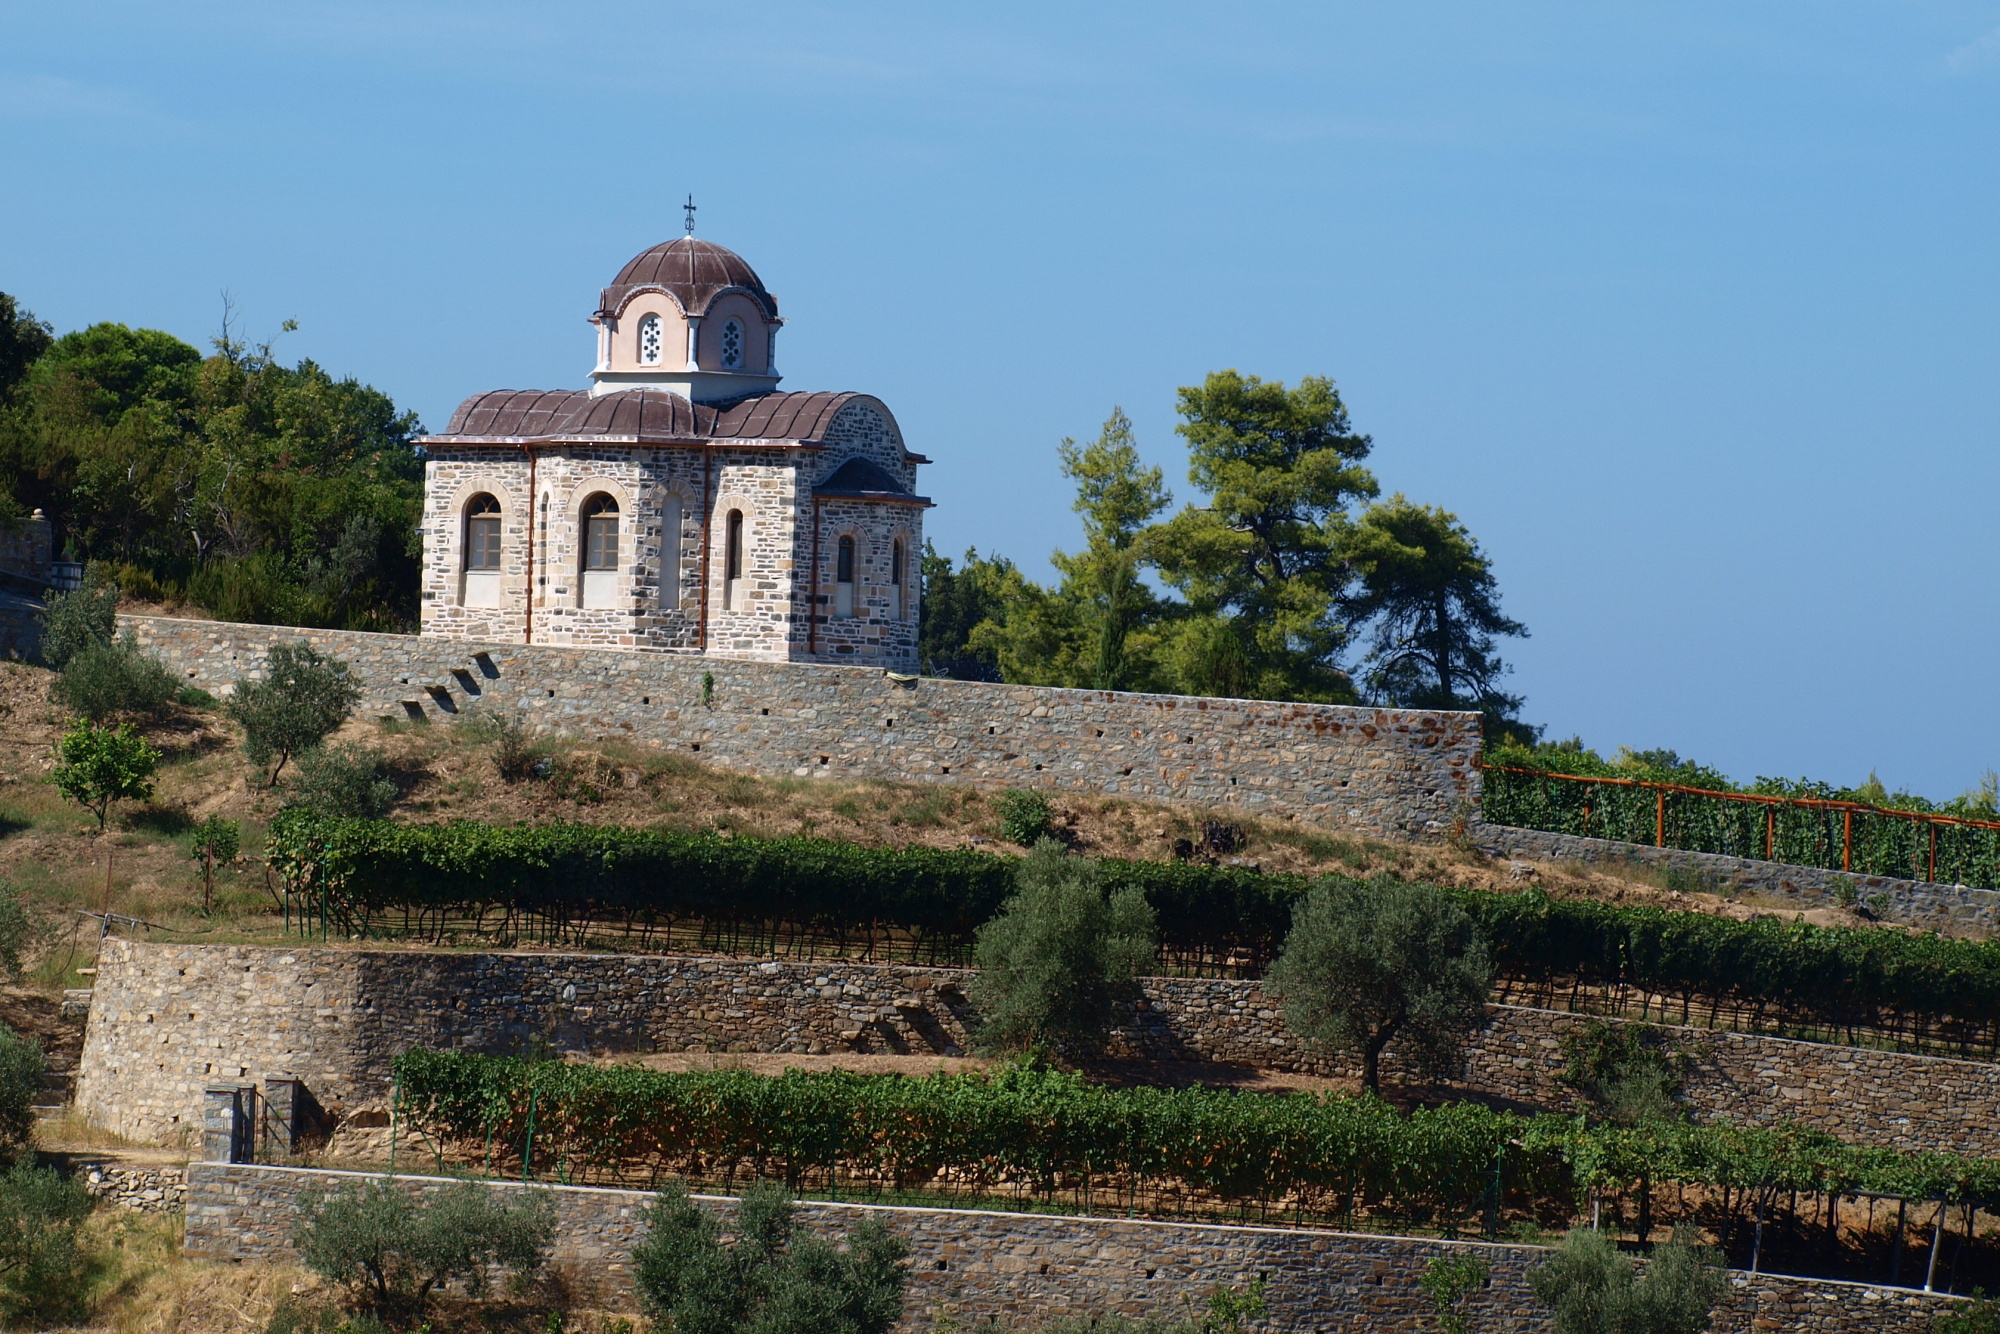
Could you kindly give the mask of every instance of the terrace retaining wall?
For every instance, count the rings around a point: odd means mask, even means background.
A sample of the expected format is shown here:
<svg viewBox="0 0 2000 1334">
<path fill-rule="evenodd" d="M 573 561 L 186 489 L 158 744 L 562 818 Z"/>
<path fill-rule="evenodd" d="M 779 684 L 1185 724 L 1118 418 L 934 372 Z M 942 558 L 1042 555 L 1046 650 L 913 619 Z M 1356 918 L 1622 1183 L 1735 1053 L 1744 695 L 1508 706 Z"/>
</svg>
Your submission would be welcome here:
<svg viewBox="0 0 2000 1334">
<path fill-rule="evenodd" d="M 579 1055 L 688 1051 L 806 1053 L 858 1051 L 958 1054 L 977 1023 L 962 970 L 897 965 L 512 952 L 489 953 L 149 944 L 113 938 L 103 944 L 80 1066 L 76 1105 L 95 1124 L 140 1141 L 185 1142 L 198 1135 L 206 1087 L 297 1077 L 351 1133 L 380 1132 L 388 1125 L 394 1056 L 414 1046 L 505 1053 L 542 1043 Z M 2000 1157 L 2000 1066 L 1695 1028 L 1663 1027 L 1662 1036 L 1693 1059 L 1685 1090 L 1697 1115 L 1766 1123 L 1790 1116 L 1853 1142 Z M 1234 1063 L 1338 1076 L 1354 1073 L 1300 1046 L 1283 1023 L 1281 1007 L 1256 982 L 1158 977 L 1144 981 L 1145 1000 L 1118 1032 L 1112 1054 Z M 1490 1026 L 1473 1042 L 1459 1090 L 1539 1107 L 1565 1107 L 1563 1039 L 1589 1022 L 1572 1013 L 1496 1005 Z"/>
<path fill-rule="evenodd" d="M 1367 1331 L 1371 1334 L 1414 1334 L 1435 1329 L 1432 1307 L 1416 1283 L 1429 1259 L 1450 1252 L 1476 1252 L 1492 1266 L 1491 1281 L 1471 1301 L 1474 1328 L 1550 1329 L 1550 1321 L 1533 1300 L 1525 1277 L 1548 1253 L 1536 1247 L 1425 1240 L 1322 1231 L 804 1202 L 799 1211 L 806 1225 L 837 1237 L 870 1216 L 881 1218 L 909 1243 L 911 1280 L 902 1330 L 925 1331 L 945 1312 L 968 1324 L 986 1316 L 1025 1323 L 1099 1311 L 1178 1316 L 1217 1283 L 1241 1287 L 1262 1277 L 1272 1316 L 1259 1327 L 1276 1331 Z M 289 1240 L 298 1194 L 307 1187 L 336 1188 L 361 1174 L 198 1162 L 189 1167 L 186 1248 L 191 1255 L 231 1261 L 295 1261 Z M 1812 1334 L 1922 1334 L 1952 1299 L 1865 1285 L 1737 1274 L 1711 1328 L 1717 1334 L 1781 1329 Z M 551 1186 L 559 1221 L 552 1265 L 579 1299 L 612 1310 L 634 1309 L 630 1257 L 650 1195 L 639 1191 Z M 400 1177 L 401 1188 L 418 1195 L 454 1184 L 437 1178 Z M 734 1201 L 703 1196 L 703 1203 L 726 1215 Z"/>
</svg>

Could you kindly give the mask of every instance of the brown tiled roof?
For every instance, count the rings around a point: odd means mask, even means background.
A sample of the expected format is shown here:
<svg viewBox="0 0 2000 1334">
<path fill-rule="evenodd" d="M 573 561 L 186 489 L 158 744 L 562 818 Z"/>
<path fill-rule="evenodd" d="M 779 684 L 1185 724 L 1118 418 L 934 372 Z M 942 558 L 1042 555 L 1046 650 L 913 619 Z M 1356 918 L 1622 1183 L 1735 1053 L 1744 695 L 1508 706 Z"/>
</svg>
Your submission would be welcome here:
<svg viewBox="0 0 2000 1334">
<path fill-rule="evenodd" d="M 710 242 L 684 236 L 650 248 L 628 262 L 601 296 L 598 314 L 616 315 L 635 292 L 652 289 L 663 290 L 675 296 L 687 314 L 702 315 L 717 295 L 730 288 L 743 290 L 759 303 L 772 320 L 778 317 L 777 303 L 750 266 L 736 253 Z"/>
<path fill-rule="evenodd" d="M 683 443 L 710 440 L 770 440 L 818 443 L 843 407 L 862 395 L 852 393 L 780 392 L 756 395 L 722 408 L 692 403 L 680 395 L 657 389 L 630 389 L 593 397 L 585 391 L 494 391 L 469 398 L 456 410 L 445 433 L 426 438 L 439 443 L 462 443 L 610 439 L 640 442 Z"/>
<path fill-rule="evenodd" d="M 841 464 L 814 492 L 815 497 L 857 499 L 928 506 L 932 503 L 927 498 L 914 495 L 886 470 L 871 460 L 861 457 L 853 457 Z"/>
</svg>

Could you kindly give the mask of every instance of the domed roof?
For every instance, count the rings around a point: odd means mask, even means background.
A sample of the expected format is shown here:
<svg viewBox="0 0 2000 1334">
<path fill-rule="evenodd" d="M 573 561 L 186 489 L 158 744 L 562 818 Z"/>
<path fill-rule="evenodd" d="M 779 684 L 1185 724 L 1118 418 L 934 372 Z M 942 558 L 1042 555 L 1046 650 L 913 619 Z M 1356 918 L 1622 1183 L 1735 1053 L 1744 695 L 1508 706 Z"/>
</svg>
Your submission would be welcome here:
<svg viewBox="0 0 2000 1334">
<path fill-rule="evenodd" d="M 754 271 L 739 255 L 714 243 L 686 236 L 651 247 L 628 262 L 601 295 L 599 314 L 616 315 L 634 292 L 650 289 L 664 290 L 674 295 L 688 314 L 703 315 L 713 298 L 726 289 L 742 289 L 761 305 L 770 318 L 777 318 L 777 304 Z"/>
</svg>

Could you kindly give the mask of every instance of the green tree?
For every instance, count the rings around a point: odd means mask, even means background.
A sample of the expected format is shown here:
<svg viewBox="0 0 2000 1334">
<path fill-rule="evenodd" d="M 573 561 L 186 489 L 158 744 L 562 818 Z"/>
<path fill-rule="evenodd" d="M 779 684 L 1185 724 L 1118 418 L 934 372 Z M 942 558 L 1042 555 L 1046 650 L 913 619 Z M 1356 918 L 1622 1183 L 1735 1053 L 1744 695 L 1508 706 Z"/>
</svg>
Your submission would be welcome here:
<svg viewBox="0 0 2000 1334">
<path fill-rule="evenodd" d="M 34 1107 L 42 1095 L 46 1066 L 44 1054 L 38 1042 L 0 1023 L 0 1157 L 9 1162 L 32 1156 L 33 1132 L 36 1119 Z"/>
<path fill-rule="evenodd" d="M 927 542 L 922 557 L 923 593 L 920 605 L 919 658 L 925 673 L 968 679 L 1001 680 L 998 653 L 992 644 L 974 644 L 974 633 L 982 624 L 1004 622 L 1009 595 L 1024 582 L 1014 564 L 1003 557 L 983 558 L 972 547 L 966 550 L 957 569 Z"/>
<path fill-rule="evenodd" d="M 272 645 L 262 680 L 239 679 L 225 708 L 226 714 L 245 729 L 245 754 L 258 768 L 271 767 L 265 785 L 273 786 L 288 759 L 319 744 L 345 721 L 362 695 L 345 662 L 320 654 L 302 641 Z"/>
<path fill-rule="evenodd" d="M 973 984 L 973 998 L 983 1016 L 978 1039 L 987 1049 L 1017 1048 L 1047 1041 L 1080 1053 L 1100 1046 L 1114 1024 L 1118 1002 L 1137 996 L 1137 979 L 1156 957 L 1157 937 L 1153 911 L 1140 890 L 1128 887 L 1106 896 L 1097 864 L 1068 854 L 1054 839 L 1043 839 L 1024 857 L 1016 874 L 1016 892 L 976 934 L 975 954 L 980 970 Z"/>
<path fill-rule="evenodd" d="M 170 711 L 179 698 L 180 686 L 162 662 L 144 653 L 129 633 L 120 640 L 89 643 L 71 656 L 50 687 L 51 699 L 83 717 L 100 723 L 120 715 L 155 721 Z"/>
<path fill-rule="evenodd" d="M 1711 1312 L 1727 1288 L 1719 1257 L 1713 1251 L 1695 1248 L 1683 1233 L 1655 1250 L 1643 1274 L 1635 1277 L 1633 1261 L 1621 1254 L 1608 1236 L 1592 1228 L 1572 1229 L 1551 1261 L 1529 1273 L 1529 1284 L 1537 1299 L 1552 1312 L 1555 1334 L 1698 1334 L 1709 1327 Z"/>
<path fill-rule="evenodd" d="M 90 1293 L 102 1267 L 83 1235 L 83 1227 L 95 1203 L 79 1181 L 24 1161 L 14 1165 L 0 1180 L 0 1316 L 8 1326 L 40 1328 L 81 1323 L 88 1315 Z"/>
<path fill-rule="evenodd" d="M 1498 722 L 1511 721 L 1522 700 L 1499 690 L 1498 681 L 1508 670 L 1495 651 L 1495 636 L 1527 637 L 1526 626 L 1500 613 L 1498 587 L 1488 559 L 1456 516 L 1439 508 L 1413 504 L 1400 493 L 1365 510 L 1342 546 L 1362 586 L 1346 605 L 1353 623 L 1369 623 L 1372 632 L 1365 678 L 1371 694 L 1380 702 L 1402 707 L 1484 710 Z"/>
<path fill-rule="evenodd" d="M 1166 607 L 1141 578 L 1149 523 L 1171 502 L 1159 469 L 1141 466 L 1130 420 L 1116 407 L 1095 441 L 1083 447 L 1067 437 L 1057 447 L 1064 475 L 1077 485 L 1074 509 L 1082 516 L 1086 545 L 1080 553 L 1055 552 L 1051 558 L 1062 579 L 1053 591 L 1023 580 L 1012 586 L 1004 617 L 990 622 L 978 641 L 991 644 L 1007 681 L 1101 689 L 1146 689 L 1156 683 L 1151 664 L 1134 640 L 1163 615 Z"/>
<path fill-rule="evenodd" d="M 662 1191 L 644 1215 L 648 1233 L 633 1249 L 633 1272 L 642 1305 L 676 1334 L 885 1334 L 902 1316 L 908 1246 L 878 1219 L 866 1219 L 849 1235 L 844 1250 L 818 1237 L 799 1224 L 792 1199 L 775 1183 L 757 1183 L 743 1194 L 735 1212 L 732 1242 L 725 1243 L 716 1216 L 694 1202 L 677 1182 Z"/>
<path fill-rule="evenodd" d="M 1365 1088 L 1380 1093 L 1380 1056 L 1393 1041 L 1406 1067 L 1431 1078 L 1449 1074 L 1460 1062 L 1466 1039 L 1483 1024 L 1491 974 L 1487 950 L 1464 909 L 1441 889 L 1381 879 L 1368 883 L 1330 876 L 1315 885 L 1294 912 L 1291 930 L 1267 978 L 1267 987 L 1284 1001 L 1287 1023 L 1300 1037 L 1361 1058 Z"/>
<path fill-rule="evenodd" d="M 44 596 L 44 607 L 38 614 L 40 622 L 39 656 L 44 664 L 58 673 L 66 668 L 73 657 L 92 645 L 110 645 L 115 639 L 117 608 L 120 592 L 117 586 L 104 580 L 99 569 L 87 569 L 82 587 L 66 591 L 49 590 Z"/>
<path fill-rule="evenodd" d="M 239 822 L 222 819 L 219 815 L 212 814 L 193 831 L 189 857 L 201 865 L 204 890 L 204 909 L 213 908 L 213 872 L 218 865 L 225 865 L 238 854 L 240 839 Z"/>
<path fill-rule="evenodd" d="M 1330 379 L 1306 376 L 1295 388 L 1230 371 L 1211 373 L 1201 386 L 1179 389 L 1180 432 L 1190 444 L 1190 480 L 1208 496 L 1206 505 L 1189 506 L 1149 533 L 1147 550 L 1168 584 L 1186 596 L 1192 617 L 1176 634 L 1199 638 L 1193 646 L 1164 645 L 1163 653 L 1181 674 L 1220 669 L 1225 680 L 1182 675 L 1177 688 L 1207 694 L 1226 682 L 1255 697 L 1350 703 L 1355 695 L 1338 662 L 1351 637 L 1341 603 L 1350 576 L 1341 552 L 1351 502 L 1378 494 L 1377 481 L 1361 464 L 1372 442 L 1351 429 L 1348 413 Z"/>
<path fill-rule="evenodd" d="M 300 1193 L 292 1238 L 302 1264 L 328 1281 L 341 1286 L 383 1316 L 417 1315 L 440 1285 L 455 1279 L 476 1295 L 485 1291 L 491 1269 L 506 1269 L 517 1287 L 525 1288 L 545 1262 L 555 1235 L 555 1206 L 546 1189 L 504 1193 L 482 1183 L 465 1181 L 416 1197 L 394 1179 L 374 1179 L 329 1191 L 315 1187 Z"/>
<path fill-rule="evenodd" d="M 10 401 L 14 389 L 53 341 L 52 331 L 48 325 L 20 306 L 16 298 L 0 291 L 0 406 Z"/>
<path fill-rule="evenodd" d="M 162 755 L 129 725 L 105 728 L 86 719 L 76 719 L 57 742 L 50 780 L 63 794 L 94 813 L 103 832 L 111 803 L 120 800 L 143 800 L 151 795 L 154 775 Z"/>
</svg>

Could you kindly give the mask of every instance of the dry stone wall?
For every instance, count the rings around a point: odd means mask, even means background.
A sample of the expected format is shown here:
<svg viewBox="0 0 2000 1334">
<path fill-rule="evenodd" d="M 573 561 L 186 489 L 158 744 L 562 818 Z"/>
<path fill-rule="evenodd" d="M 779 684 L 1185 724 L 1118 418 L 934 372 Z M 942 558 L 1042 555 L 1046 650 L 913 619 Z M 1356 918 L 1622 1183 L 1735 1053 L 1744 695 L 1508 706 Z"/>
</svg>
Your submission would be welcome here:
<svg viewBox="0 0 2000 1334">
<path fill-rule="evenodd" d="M 1626 863 L 1688 871 L 1726 890 L 1747 890 L 1807 908 L 1847 901 L 1875 905 L 1885 919 L 1963 934 L 1987 934 L 2000 922 L 2000 891 L 1852 873 L 1480 823 L 1468 829 L 1473 845 L 1496 857 L 1591 863 Z"/>
<path fill-rule="evenodd" d="M 794 1053 L 858 1051 L 953 1055 L 969 1048 L 976 1018 L 966 998 L 967 972 L 910 966 L 544 953 L 479 953 L 149 944 L 112 939 L 104 945 L 79 1073 L 77 1105 L 93 1123 L 135 1139 L 187 1142 L 199 1131 L 204 1088 L 297 1077 L 342 1124 L 364 1131 L 386 1126 L 394 1055 L 415 1046 L 505 1054 L 543 1043 L 580 1055 L 668 1051 Z M 1698 1115 L 1752 1123 L 1794 1118 L 1852 1142 L 2000 1157 L 2000 1066 L 1700 1029 L 1665 1027 L 1662 1036 L 1692 1058 L 1686 1093 Z M 1297 1045 L 1274 1002 L 1252 981 L 1148 978 L 1143 1002 L 1119 1031 L 1113 1051 L 1148 1058 L 1219 1061 L 1340 1076 L 1354 1073 Z M 1500 1006 L 1472 1046 L 1460 1090 L 1538 1107 L 1564 1108 L 1562 1040 L 1589 1021 L 1563 1012 Z"/>
<path fill-rule="evenodd" d="M 927 679 L 899 682 L 878 669 L 746 661 L 334 631 L 300 630 L 170 618 L 124 617 L 120 623 L 187 683 L 223 694 L 239 676 L 257 674 L 272 642 L 302 639 L 352 665 L 366 693 L 362 709 L 384 717 L 437 720 L 478 709 L 517 715 L 534 731 L 623 740 L 683 753 L 704 763 L 766 775 L 935 782 L 1077 791 L 1211 804 L 1407 839 L 1445 835 L 1478 799 L 1479 715 L 1087 691 Z"/>
<path fill-rule="evenodd" d="M 1548 1330 L 1551 1322 L 1533 1301 L 1525 1276 L 1548 1255 L 1539 1248 L 1286 1229 L 805 1202 L 799 1210 L 808 1227 L 841 1236 L 867 1217 L 879 1217 L 909 1243 L 911 1278 L 903 1331 L 926 1331 L 945 1313 L 969 1325 L 986 1316 L 1028 1325 L 1061 1315 L 1108 1311 L 1176 1317 L 1217 1283 L 1241 1287 L 1263 1278 L 1274 1331 L 1417 1334 L 1435 1329 L 1432 1307 L 1416 1283 L 1429 1259 L 1450 1252 L 1475 1252 L 1492 1266 L 1492 1282 L 1472 1299 L 1473 1327 Z M 309 1187 L 337 1188 L 358 1174 L 198 1162 L 189 1166 L 186 1248 L 193 1256 L 240 1261 L 292 1260 L 289 1238 L 299 1192 Z M 1737 1274 L 1711 1328 L 1717 1334 L 1781 1329 L 1809 1334 L 1923 1334 L 1952 1299 L 1863 1285 Z M 634 1308 L 630 1258 L 650 1197 L 644 1192 L 552 1186 L 559 1223 L 552 1264 L 580 1297 L 619 1311 Z M 417 1195 L 455 1184 L 441 1179 L 399 1177 L 400 1188 Z M 726 1214 L 734 1201 L 703 1196 L 703 1203 Z"/>
</svg>

